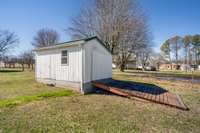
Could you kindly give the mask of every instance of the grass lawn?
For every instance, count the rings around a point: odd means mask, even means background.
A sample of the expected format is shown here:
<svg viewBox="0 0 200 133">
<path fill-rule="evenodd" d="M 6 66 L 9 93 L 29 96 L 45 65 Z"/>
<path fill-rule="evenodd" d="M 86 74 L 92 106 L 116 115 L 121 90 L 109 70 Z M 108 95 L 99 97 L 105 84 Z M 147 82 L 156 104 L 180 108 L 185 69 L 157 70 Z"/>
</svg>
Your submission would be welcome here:
<svg viewBox="0 0 200 133">
<path fill-rule="evenodd" d="M 0 100 L 4 99 L 8 99 L 15 98 L 20 96 L 35 95 L 41 94 L 61 91 L 65 90 L 67 89 L 61 88 L 49 87 L 49 86 L 42 84 L 37 83 L 34 78 L 34 73 L 29 71 L 23 72 L 15 70 L 14 72 L 10 70 L 11 71 L 6 70 L 6 72 L 4 71 L 0 71 Z"/>
<path fill-rule="evenodd" d="M 52 97 L 57 97 L 73 95 L 74 92 L 70 91 L 72 90 L 67 90 L 63 88 L 51 87 L 44 84 L 37 83 L 34 79 L 34 75 L 33 72 L 28 72 L 30 71 L 23 72 L 15 70 L 3 70 L 5 71 L 0 71 L 0 107 L 9 106 L 10 106 L 26 102 L 29 102 L 37 100 L 41 100 L 45 98 Z"/>
<path fill-rule="evenodd" d="M 0 107 L 0 132 L 53 132 L 51 133 L 60 132 L 72 132 L 109 133 L 111 132 L 116 133 L 146 132 L 151 133 L 158 132 L 183 133 L 187 133 L 191 132 L 196 133 L 200 133 L 200 84 L 193 84 L 185 82 L 177 82 L 161 80 L 157 80 L 153 78 L 138 77 L 114 71 L 113 78 L 122 80 L 126 80 L 149 83 L 155 84 L 178 94 L 182 96 L 183 100 L 190 109 L 190 111 L 183 111 L 173 108 L 148 102 L 144 102 L 132 100 L 113 95 L 102 95 L 98 94 L 80 95 L 75 94 L 70 96 L 66 96 L 60 97 L 54 96 L 54 98 L 43 98 L 39 100 L 33 100 L 13 106 L 4 107 Z M 31 72 L 19 72 L 1 73 L 0 71 L 0 101 L 7 99 L 14 99 L 18 97 L 28 96 L 32 95 L 37 96 L 48 93 L 61 92 L 66 89 L 61 88 L 49 87 L 45 85 L 34 82 L 34 74 Z"/>
<path fill-rule="evenodd" d="M 134 73 L 138 74 L 136 73 L 146 74 L 150 74 L 154 76 L 168 76 L 177 77 L 181 77 L 192 78 L 192 75 L 195 79 L 196 78 L 200 79 L 200 71 L 192 71 L 194 72 L 190 71 L 185 71 L 177 70 L 173 70 L 169 71 L 171 70 L 165 71 L 144 71 L 144 72 L 140 70 L 126 70 L 127 73 Z M 116 72 L 119 70 L 115 70 Z"/>
</svg>

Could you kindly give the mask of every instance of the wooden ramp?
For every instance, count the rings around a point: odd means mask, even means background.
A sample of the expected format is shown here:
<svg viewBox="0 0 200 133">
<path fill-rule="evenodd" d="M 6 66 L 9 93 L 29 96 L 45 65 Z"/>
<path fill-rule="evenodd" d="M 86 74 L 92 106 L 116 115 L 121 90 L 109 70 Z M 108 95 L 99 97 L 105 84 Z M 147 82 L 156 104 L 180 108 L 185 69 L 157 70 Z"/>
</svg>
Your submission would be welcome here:
<svg viewBox="0 0 200 133">
<path fill-rule="evenodd" d="M 183 110 L 189 110 L 185 105 L 179 95 L 174 94 L 168 91 L 157 86 L 150 85 L 148 86 L 142 85 L 140 82 L 140 84 L 132 82 L 119 81 L 115 80 L 110 80 L 106 82 L 98 81 L 94 81 L 92 82 L 95 87 L 108 91 L 117 95 L 118 95 L 132 99 L 133 98 L 137 98 L 165 105 L 177 108 Z"/>
</svg>

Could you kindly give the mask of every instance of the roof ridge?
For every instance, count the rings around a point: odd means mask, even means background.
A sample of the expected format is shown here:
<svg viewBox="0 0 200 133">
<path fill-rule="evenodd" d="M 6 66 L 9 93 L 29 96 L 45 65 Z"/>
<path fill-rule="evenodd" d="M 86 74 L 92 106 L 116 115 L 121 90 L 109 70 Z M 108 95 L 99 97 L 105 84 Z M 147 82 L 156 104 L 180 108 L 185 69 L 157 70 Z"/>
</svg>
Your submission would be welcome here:
<svg viewBox="0 0 200 133">
<path fill-rule="evenodd" d="M 110 53 L 111 53 L 107 47 L 106 47 L 104 42 L 103 42 L 96 36 L 91 36 L 91 37 L 79 39 L 69 41 L 65 42 L 57 43 L 53 45 L 42 47 L 40 47 L 34 50 L 34 51 L 46 49 L 51 48 L 59 47 L 59 44 L 61 46 L 65 44 L 68 44 L 68 42 L 70 46 L 70 42 L 71 43 L 79 41 L 84 41 L 84 43 L 91 40 L 96 39 L 97 39 L 98 42 Z"/>
</svg>

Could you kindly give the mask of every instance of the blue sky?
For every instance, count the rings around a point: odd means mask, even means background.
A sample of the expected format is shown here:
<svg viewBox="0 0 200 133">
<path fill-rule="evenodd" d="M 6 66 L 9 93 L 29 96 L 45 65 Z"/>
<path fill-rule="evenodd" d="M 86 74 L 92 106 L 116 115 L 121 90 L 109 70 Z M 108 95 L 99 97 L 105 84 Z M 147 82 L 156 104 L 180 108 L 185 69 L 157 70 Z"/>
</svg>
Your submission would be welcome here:
<svg viewBox="0 0 200 133">
<path fill-rule="evenodd" d="M 0 29 L 7 29 L 16 33 L 20 39 L 20 42 L 18 46 L 11 54 L 17 55 L 24 51 L 32 48 L 31 43 L 33 37 L 37 31 L 41 28 L 49 27 L 54 29 L 58 31 L 61 36 L 61 41 L 66 41 L 70 39 L 69 35 L 64 32 L 64 29 L 70 25 L 70 21 L 72 17 L 76 15 L 80 12 L 80 8 L 85 4 L 84 0 L 0 0 L 0 17 L 1 15 L 0 24 Z M 156 51 L 158 51 L 161 43 L 170 37 L 175 35 L 179 35 L 183 36 L 187 34 L 195 34 L 200 33 L 200 0 L 139 0 L 140 4 L 144 9 L 149 17 L 149 23 L 153 36 Z"/>
</svg>

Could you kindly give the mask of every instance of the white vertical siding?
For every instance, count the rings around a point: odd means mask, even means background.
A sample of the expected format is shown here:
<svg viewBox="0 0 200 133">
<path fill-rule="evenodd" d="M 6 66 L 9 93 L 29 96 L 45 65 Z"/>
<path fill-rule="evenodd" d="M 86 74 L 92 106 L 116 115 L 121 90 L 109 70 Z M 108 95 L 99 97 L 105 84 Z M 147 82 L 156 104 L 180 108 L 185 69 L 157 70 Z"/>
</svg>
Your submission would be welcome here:
<svg viewBox="0 0 200 133">
<path fill-rule="evenodd" d="M 80 82 L 81 80 L 81 73 L 80 75 L 82 65 L 81 64 L 81 48 L 78 46 L 74 47 L 70 47 L 63 49 L 50 50 L 42 51 L 38 51 L 36 55 L 36 77 L 39 78 L 51 79 L 65 81 Z M 61 62 L 61 51 L 64 50 L 68 50 L 68 64 L 66 65 L 62 65 Z"/>
<path fill-rule="evenodd" d="M 101 79 L 110 78 L 112 77 L 112 57 L 110 53 L 95 39 L 95 40 L 88 41 L 84 46 L 84 52 L 85 56 L 84 61 L 85 62 L 84 69 L 85 70 L 84 77 L 84 83 L 89 82 L 93 80 L 97 80 Z"/>
<path fill-rule="evenodd" d="M 112 76 L 112 57 L 105 54 L 99 51 L 95 50 L 94 49 L 93 58 L 93 67 L 92 71 L 93 71 L 92 75 L 93 75 L 92 79 L 95 80 L 97 80 L 107 78 L 111 78 Z"/>
<path fill-rule="evenodd" d="M 60 49 L 51 49 L 39 51 L 36 52 L 36 77 L 40 79 L 49 79 L 61 81 L 81 82 L 82 80 L 82 74 L 83 76 L 83 83 L 86 83 L 95 80 L 103 79 L 112 77 L 112 57 L 110 53 L 95 39 L 88 41 L 84 44 L 83 43 L 83 48 L 82 50 L 80 45 L 78 45 L 72 46 Z M 64 50 L 68 50 L 68 64 L 66 65 L 62 65 L 61 62 L 61 51 Z"/>
</svg>

